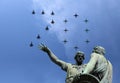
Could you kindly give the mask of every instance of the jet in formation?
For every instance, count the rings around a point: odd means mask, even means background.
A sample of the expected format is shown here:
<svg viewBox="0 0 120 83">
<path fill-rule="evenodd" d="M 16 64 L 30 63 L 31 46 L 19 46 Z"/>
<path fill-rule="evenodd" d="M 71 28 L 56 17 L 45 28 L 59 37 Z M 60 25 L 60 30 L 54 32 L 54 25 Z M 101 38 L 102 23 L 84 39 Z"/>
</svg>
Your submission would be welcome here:
<svg viewBox="0 0 120 83">
<path fill-rule="evenodd" d="M 85 32 L 89 32 L 90 30 L 89 29 L 85 29 Z"/>
<path fill-rule="evenodd" d="M 53 19 L 51 22 L 51 24 L 54 24 L 55 23 Z"/>
<path fill-rule="evenodd" d="M 33 47 L 33 43 L 31 42 L 29 46 L 32 47 Z"/>
<path fill-rule="evenodd" d="M 65 28 L 64 31 L 65 32 L 67 32 L 69 30 Z"/>
<path fill-rule="evenodd" d="M 43 16 L 45 13 L 43 9 L 41 13 Z"/>
<path fill-rule="evenodd" d="M 84 41 L 88 44 L 90 41 L 88 40 Z"/>
<path fill-rule="evenodd" d="M 73 48 L 76 50 L 80 49 L 76 46 Z"/>
<path fill-rule="evenodd" d="M 88 23 L 88 19 L 85 19 L 84 22 L 87 23 Z"/>
<path fill-rule="evenodd" d="M 76 19 L 79 15 L 78 14 L 74 14 L 74 16 Z"/>
<path fill-rule="evenodd" d="M 68 41 L 66 39 L 62 42 L 64 42 L 65 45 Z"/>
<path fill-rule="evenodd" d="M 35 11 L 33 9 L 32 14 L 35 14 Z"/>
<path fill-rule="evenodd" d="M 65 18 L 64 23 L 67 23 L 69 21 L 66 19 Z"/>
<path fill-rule="evenodd" d="M 37 35 L 37 39 L 40 39 L 41 38 L 39 34 Z"/>
<path fill-rule="evenodd" d="M 55 15 L 55 14 L 52 10 L 51 15 Z"/>
<path fill-rule="evenodd" d="M 49 27 L 47 25 L 45 29 L 47 32 L 49 29 Z"/>
</svg>

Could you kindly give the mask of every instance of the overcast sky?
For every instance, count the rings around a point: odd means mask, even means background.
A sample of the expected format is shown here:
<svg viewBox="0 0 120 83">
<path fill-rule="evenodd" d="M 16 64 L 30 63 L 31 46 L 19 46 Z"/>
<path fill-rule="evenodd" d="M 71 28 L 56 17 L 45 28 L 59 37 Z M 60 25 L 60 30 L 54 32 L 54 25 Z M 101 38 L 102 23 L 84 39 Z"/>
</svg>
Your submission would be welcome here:
<svg viewBox="0 0 120 83">
<path fill-rule="evenodd" d="M 85 59 L 84 63 L 87 63 L 89 61 L 90 57 L 93 47 L 98 45 L 103 46 L 106 50 L 106 58 L 112 62 L 113 68 L 113 83 L 119 83 L 120 79 L 120 73 L 119 71 L 120 67 L 119 63 L 120 55 L 119 57 L 120 43 L 119 45 L 120 39 L 119 34 L 120 28 L 120 5 L 119 7 L 120 1 L 118 0 L 63 0 L 28 0 L 30 1 L 24 0 L 0 0 L 0 51 L 1 49 L 0 58 L 0 83 L 65 83 L 66 73 L 53 63 L 50 60 L 46 54 L 38 49 L 38 44 L 43 43 L 49 47 L 55 54 L 59 58 L 64 61 L 69 62 L 75 64 L 74 57 L 75 53 L 79 50 L 85 52 Z M 79 49 L 77 51 L 73 48 L 78 45 Z M 29 45 L 32 41 L 34 47 L 29 47 Z M 55 24 L 51 24 L 51 20 L 55 20 Z M 68 29 L 68 32 L 64 33 L 64 28 Z M 85 29 L 90 29 L 89 33 L 85 32 Z M 55 15 L 52 16 L 50 12 L 54 11 Z M 45 30 L 46 26 L 50 27 L 48 31 Z M 68 42 L 64 45 L 64 40 L 65 38 Z M 80 15 L 75 19 L 74 14 Z M 36 11 L 34 15 L 32 15 L 32 10 Z M 41 13 L 43 9 L 45 13 L 43 16 Z M 41 39 L 36 38 L 39 33 Z M 67 23 L 63 23 L 66 18 L 68 21 Z M 88 23 L 83 22 L 86 19 L 88 19 Z M 85 41 L 87 40 L 91 41 L 87 44 Z"/>
</svg>

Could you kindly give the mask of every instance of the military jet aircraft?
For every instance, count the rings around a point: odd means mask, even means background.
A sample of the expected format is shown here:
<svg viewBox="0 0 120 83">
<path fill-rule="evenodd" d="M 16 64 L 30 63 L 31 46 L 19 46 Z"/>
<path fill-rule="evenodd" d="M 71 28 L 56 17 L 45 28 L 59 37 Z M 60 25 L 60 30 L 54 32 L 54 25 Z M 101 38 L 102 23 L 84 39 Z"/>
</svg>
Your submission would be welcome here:
<svg viewBox="0 0 120 83">
<path fill-rule="evenodd" d="M 32 47 L 33 47 L 33 43 L 31 42 L 29 46 Z"/>
<path fill-rule="evenodd" d="M 63 21 L 66 23 L 69 21 L 66 19 Z"/>
<path fill-rule="evenodd" d="M 35 11 L 33 9 L 32 14 L 35 14 Z"/>
<path fill-rule="evenodd" d="M 69 30 L 65 28 L 64 31 L 67 32 Z"/>
<path fill-rule="evenodd" d="M 74 15 L 76 19 L 79 15 L 78 14 L 74 14 Z"/>
<path fill-rule="evenodd" d="M 64 42 L 65 45 L 68 41 L 66 39 L 62 42 Z"/>
<path fill-rule="evenodd" d="M 90 30 L 89 29 L 85 29 L 85 32 L 89 32 Z"/>
<path fill-rule="evenodd" d="M 43 16 L 45 13 L 43 9 L 41 13 Z"/>
<path fill-rule="evenodd" d="M 84 41 L 88 44 L 90 41 L 88 40 Z"/>
<path fill-rule="evenodd" d="M 73 48 L 76 50 L 80 49 L 76 46 Z"/>
<path fill-rule="evenodd" d="M 55 14 L 52 10 L 51 15 L 55 15 Z"/>
<path fill-rule="evenodd" d="M 51 22 L 51 24 L 54 24 L 55 23 L 53 19 Z"/>
<path fill-rule="evenodd" d="M 39 34 L 37 35 L 37 39 L 40 39 L 41 38 Z"/>
<path fill-rule="evenodd" d="M 49 27 L 47 25 L 45 29 L 47 32 L 49 29 Z"/>
<path fill-rule="evenodd" d="M 87 23 L 88 23 L 88 19 L 85 19 L 84 22 Z"/>
</svg>

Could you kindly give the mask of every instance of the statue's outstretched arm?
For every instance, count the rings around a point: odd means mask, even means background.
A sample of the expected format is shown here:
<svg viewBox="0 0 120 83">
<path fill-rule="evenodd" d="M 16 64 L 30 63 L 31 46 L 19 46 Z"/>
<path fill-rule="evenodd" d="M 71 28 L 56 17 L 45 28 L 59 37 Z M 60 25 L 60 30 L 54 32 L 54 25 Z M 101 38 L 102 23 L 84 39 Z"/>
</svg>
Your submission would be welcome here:
<svg viewBox="0 0 120 83">
<path fill-rule="evenodd" d="M 54 54 L 48 47 L 43 44 L 41 44 L 40 46 L 39 44 L 39 49 L 40 49 L 48 54 L 48 55 L 53 62 L 61 67 L 65 66 L 66 64 L 67 63 L 57 58 Z"/>
</svg>

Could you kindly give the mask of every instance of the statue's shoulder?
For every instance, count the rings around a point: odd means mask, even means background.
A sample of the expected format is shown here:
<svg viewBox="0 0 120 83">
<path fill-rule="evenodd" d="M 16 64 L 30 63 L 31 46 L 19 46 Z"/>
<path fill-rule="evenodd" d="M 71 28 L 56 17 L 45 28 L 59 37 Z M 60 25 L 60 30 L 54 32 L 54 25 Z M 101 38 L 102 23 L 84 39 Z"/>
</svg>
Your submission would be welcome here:
<svg viewBox="0 0 120 83">
<path fill-rule="evenodd" d="M 68 63 L 68 66 L 71 68 L 77 67 L 77 65 L 75 64 Z"/>
<path fill-rule="evenodd" d="M 70 63 L 66 63 L 67 66 L 70 67 L 74 65 Z"/>
<path fill-rule="evenodd" d="M 77 67 L 84 68 L 88 65 L 87 64 L 83 64 L 78 66 L 79 65 L 73 64 L 72 63 L 72 67 Z"/>
</svg>

